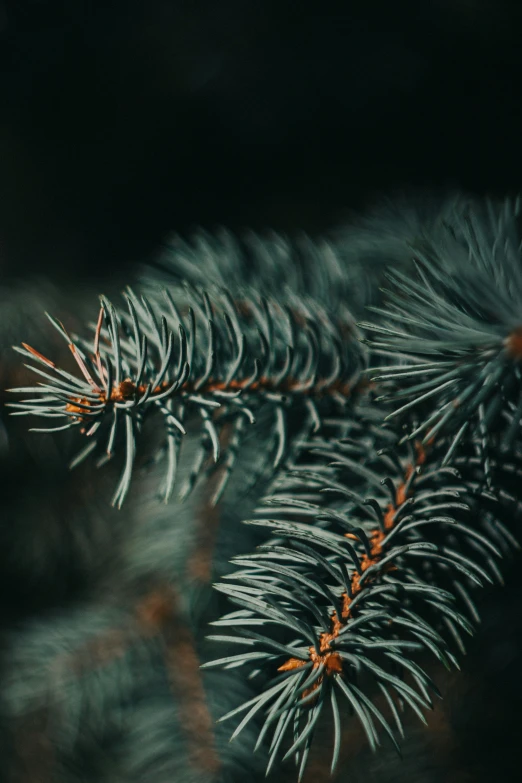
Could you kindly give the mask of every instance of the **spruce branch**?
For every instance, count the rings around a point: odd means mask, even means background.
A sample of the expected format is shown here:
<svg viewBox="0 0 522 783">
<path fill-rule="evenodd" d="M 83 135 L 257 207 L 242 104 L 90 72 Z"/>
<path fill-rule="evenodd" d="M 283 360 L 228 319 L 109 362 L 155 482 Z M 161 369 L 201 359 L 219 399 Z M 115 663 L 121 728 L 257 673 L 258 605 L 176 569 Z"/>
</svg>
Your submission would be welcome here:
<svg viewBox="0 0 522 783">
<path fill-rule="evenodd" d="M 267 407 L 273 412 L 268 448 L 274 471 L 281 465 L 297 432 L 319 429 L 323 416 L 343 411 L 364 366 L 364 357 L 351 319 L 346 314 L 334 318 L 312 300 L 287 298 L 280 301 L 245 292 L 234 300 L 225 290 L 215 289 L 210 293 L 196 288 L 176 287 L 139 297 L 130 291 L 125 295 L 126 308 L 117 308 L 103 297 L 92 341 L 72 337 L 61 323 L 48 314 L 48 318 L 68 344 L 75 362 L 76 375 L 68 372 L 27 344 L 15 350 L 36 363 L 29 367 L 42 378 L 37 385 L 10 390 L 35 396 L 10 405 L 16 409 L 15 415 L 35 415 L 57 421 L 57 426 L 33 429 L 44 433 L 78 427 L 89 443 L 73 461 L 73 467 L 92 452 L 106 449 L 100 463 L 108 460 L 118 448 L 118 437 L 123 433 L 125 457 L 123 472 L 112 502 L 121 508 L 131 481 L 139 436 L 145 417 L 154 412 L 164 424 L 167 465 L 163 494 L 166 501 L 172 495 L 183 435 L 194 426 L 201 434 L 201 446 L 186 487 L 181 492 L 187 495 L 210 457 L 223 467 L 223 479 L 216 492 L 215 503 L 222 494 L 236 458 L 245 424 L 253 425 L 260 410 Z M 224 426 L 232 426 L 231 449 L 222 448 Z"/>
<path fill-rule="evenodd" d="M 352 252 L 352 243 L 334 237 L 315 240 L 304 234 L 292 239 L 272 232 L 262 237 L 250 231 L 239 238 L 223 228 L 215 235 L 200 231 L 188 241 L 174 235 L 167 244 L 161 257 L 152 263 L 154 273 L 170 285 L 173 281 L 208 287 L 209 282 L 222 287 L 234 286 L 234 290 L 251 288 L 270 297 L 279 298 L 284 291 L 294 297 L 311 297 L 332 312 L 344 312 L 348 306 L 351 312 L 362 313 L 377 291 L 377 284 L 384 262 L 363 260 Z"/>
<path fill-rule="evenodd" d="M 172 496 L 179 463 L 191 463 L 179 496 L 186 497 L 197 481 L 215 471 L 208 508 L 219 501 L 245 448 L 244 433 L 257 427 L 260 454 L 272 482 L 247 524 L 265 536 L 261 547 L 232 561 L 237 570 L 216 587 L 236 608 L 213 624 L 222 630 L 210 638 L 228 647 L 226 655 L 204 666 L 247 670 L 262 691 L 221 718 L 240 720 L 233 737 L 260 724 L 257 746 L 268 744 L 268 772 L 282 758 L 294 758 L 302 778 L 316 728 L 328 716 L 333 728 L 332 770 L 338 762 L 345 710 L 357 715 L 374 750 L 383 731 L 396 748 L 403 731 L 400 712 L 406 705 L 422 720 L 438 691 L 417 657 L 427 651 L 447 668 L 455 667 L 479 619 L 475 598 L 478 588 L 503 581 L 499 561 L 519 546 L 509 527 L 519 512 L 522 332 L 520 317 L 522 274 L 515 223 L 519 207 L 506 204 L 504 210 L 458 210 L 437 222 L 436 231 L 412 240 L 413 276 L 393 269 L 387 305 L 374 309 L 380 322 L 361 325 L 371 333 L 371 375 L 381 399 L 392 403 L 396 409 L 374 407 L 363 379 L 369 362 L 348 311 L 350 274 L 329 245 L 302 245 L 298 252 L 275 239 L 266 260 L 258 238 L 237 246 L 226 236 L 218 258 L 208 237 L 194 248 L 178 247 L 175 266 L 164 270 L 170 283 L 141 297 L 129 291 L 121 308 L 103 298 L 92 338 L 71 337 L 61 323 L 48 316 L 69 347 L 74 361 L 72 373 L 26 344 L 18 351 L 31 360 L 39 384 L 12 391 L 33 396 L 13 405 L 17 415 L 34 415 L 57 420 L 46 432 L 77 427 L 88 440 L 73 465 L 98 452 L 100 465 L 121 451 L 125 466 L 113 502 L 120 507 L 128 492 L 139 447 L 153 459 L 167 455 L 162 496 Z M 160 455 L 146 441 L 145 420 L 156 417 L 164 434 Z M 231 290 L 171 285 L 178 272 L 180 281 L 222 283 L 226 277 L 234 278 Z M 284 289 L 278 255 L 292 259 L 291 291 Z M 195 458 L 187 458 L 181 444 L 188 433 L 200 440 Z M 374 702 L 374 691 L 385 697 L 387 711 Z M 385 355 L 385 366 L 373 367 L 379 355 Z M 252 255 L 256 262 L 251 271 L 244 260 Z M 400 259 L 407 243 L 400 237 Z"/>
<path fill-rule="evenodd" d="M 366 305 L 380 301 L 379 286 L 382 282 L 384 270 L 392 266 L 404 270 L 411 266 L 411 247 L 425 247 L 425 236 L 437 237 L 444 233 L 470 205 L 477 207 L 468 197 L 455 193 L 442 198 L 423 192 L 417 192 L 414 199 L 395 194 L 395 198 L 385 198 L 367 214 L 351 216 L 351 220 L 319 238 L 300 233 L 291 237 L 271 231 L 261 235 L 251 231 L 243 232 L 238 236 L 223 228 L 213 233 L 200 229 L 188 239 L 175 235 L 169 238 L 160 257 L 151 262 L 155 277 L 165 281 L 167 285 L 174 281 L 206 286 L 212 283 L 224 287 L 234 286 L 234 290 L 250 287 L 269 296 L 280 297 L 282 291 L 290 291 L 293 296 L 311 297 L 332 312 L 341 312 L 346 308 L 358 316 L 364 316 Z"/>
<path fill-rule="evenodd" d="M 500 211 L 488 204 L 483 215 L 474 210 L 463 214 L 437 243 L 427 244 L 425 252 L 415 251 L 416 274 L 409 277 L 398 271 L 389 271 L 391 285 L 384 308 L 370 308 L 379 315 L 379 322 L 360 324 L 372 336 L 368 341 L 374 353 L 386 356 L 388 364 L 371 370 L 373 380 L 383 389 L 382 399 L 393 402 L 395 408 L 386 418 L 405 421 L 410 439 L 421 437 L 424 445 L 434 438 L 451 435 L 443 462 L 449 464 L 462 442 L 478 439 L 484 444 L 484 461 L 489 442 L 493 439 L 508 454 L 519 437 L 522 412 L 522 314 L 522 271 L 519 239 L 516 222 L 519 212 L 519 201 L 514 204 L 507 202 Z"/>
<path fill-rule="evenodd" d="M 270 771 L 278 759 L 294 757 L 302 778 L 316 725 L 329 710 L 334 727 L 332 769 L 337 765 L 340 750 L 342 703 L 358 716 L 374 751 L 382 729 L 395 746 L 402 727 L 398 708 L 406 704 L 424 721 L 423 711 L 432 707 L 431 693 L 439 694 L 434 684 L 416 660 L 416 652 L 428 651 L 447 667 L 458 667 L 457 654 L 466 652 L 463 634 L 472 634 L 479 618 L 474 599 L 475 589 L 501 580 L 498 563 L 503 554 L 513 550 L 514 539 L 501 522 L 500 502 L 483 488 L 484 482 L 465 475 L 442 465 L 443 449 L 408 443 L 399 449 L 390 445 L 390 433 L 383 431 L 372 439 L 359 437 L 360 421 L 352 423 L 352 436 L 325 446 L 310 442 L 308 458 L 317 464 L 278 477 L 275 491 L 266 498 L 249 524 L 261 527 L 274 537 L 251 554 L 232 560 L 240 568 L 216 588 L 239 608 L 213 624 L 227 629 L 225 634 L 210 637 L 231 646 L 233 653 L 206 666 L 249 667 L 253 675 L 263 673 L 268 680 L 259 695 L 222 718 L 242 717 L 232 737 L 237 736 L 254 717 L 264 716 L 257 746 L 268 740 Z M 392 721 L 374 704 L 367 679 L 386 697 Z"/>
</svg>

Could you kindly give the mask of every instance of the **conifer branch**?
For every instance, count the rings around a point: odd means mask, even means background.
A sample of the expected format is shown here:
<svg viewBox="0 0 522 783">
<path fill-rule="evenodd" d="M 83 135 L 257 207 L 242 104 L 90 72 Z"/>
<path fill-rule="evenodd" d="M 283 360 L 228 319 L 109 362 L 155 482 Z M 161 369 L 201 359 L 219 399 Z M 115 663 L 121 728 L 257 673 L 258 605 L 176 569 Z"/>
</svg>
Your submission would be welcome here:
<svg viewBox="0 0 522 783">
<path fill-rule="evenodd" d="M 259 742 L 269 736 L 269 770 L 279 757 L 294 757 L 302 776 L 315 728 L 325 709 L 331 712 L 334 731 L 333 769 L 338 759 L 341 734 L 339 704 L 346 701 L 361 722 L 374 750 L 380 727 L 397 743 L 390 725 L 366 692 L 363 674 L 370 673 L 388 701 L 392 717 L 397 718 L 395 699 L 408 704 L 422 719 L 422 710 L 431 706 L 430 683 L 414 658 L 416 649 L 430 650 L 445 666 L 458 666 L 456 654 L 465 652 L 463 633 L 471 633 L 479 618 L 473 593 L 485 584 L 502 581 L 498 560 L 519 546 L 504 520 L 521 510 L 515 476 L 520 476 L 519 436 L 521 415 L 520 336 L 522 285 L 519 242 L 515 228 L 518 206 L 507 204 L 501 213 L 488 205 L 485 215 L 474 212 L 455 217 L 445 230 L 415 247 L 416 278 L 395 270 L 387 274 L 393 285 L 384 308 L 372 308 L 380 317 L 378 324 L 360 324 L 374 336 L 368 341 L 374 356 L 384 355 L 389 364 L 370 370 L 380 401 L 394 402 L 395 410 L 381 416 L 397 433 L 396 442 L 384 448 L 386 431 L 367 424 L 351 437 L 310 445 L 310 465 L 276 480 L 284 488 L 269 495 L 253 520 L 247 521 L 275 536 L 253 554 L 233 560 L 241 569 L 216 588 L 240 608 L 217 623 L 235 631 L 218 639 L 249 651 L 211 662 L 209 666 L 257 666 L 269 679 L 259 696 L 224 718 L 245 713 L 234 737 L 258 714 L 264 716 Z M 411 676 L 411 685 L 404 683 L 403 674 Z"/>
<path fill-rule="evenodd" d="M 243 667 L 264 672 L 269 680 L 259 695 L 222 718 L 242 717 L 232 737 L 236 737 L 255 716 L 264 716 L 257 746 L 269 738 L 269 771 L 278 758 L 294 757 L 302 777 L 316 726 L 323 712 L 331 711 L 334 729 L 332 771 L 338 762 L 341 737 L 340 703 L 348 706 L 361 722 L 374 751 L 382 729 L 395 746 L 402 727 L 397 708 L 407 704 L 423 721 L 423 710 L 433 707 L 430 692 L 438 694 L 436 687 L 414 658 L 417 651 L 428 651 L 447 667 L 458 666 L 456 654 L 465 652 L 464 634 L 471 634 L 479 619 L 473 596 L 476 588 L 501 580 L 498 563 L 503 554 L 513 550 L 514 540 L 499 519 L 499 501 L 483 489 L 483 483 L 442 465 L 441 448 L 407 444 L 400 450 L 390 446 L 390 433 L 380 432 L 371 444 L 359 434 L 360 423 L 353 423 L 351 436 L 326 447 L 310 442 L 308 458 L 317 461 L 316 467 L 295 470 L 277 479 L 278 489 L 265 499 L 251 523 L 264 529 L 274 537 L 251 554 L 233 559 L 240 568 L 216 588 L 240 608 L 213 624 L 227 629 L 225 634 L 210 637 L 232 646 L 234 653 L 206 665 L 230 668 Z M 366 686 L 368 676 L 386 697 L 396 729 L 372 701 L 373 691 Z"/>
<path fill-rule="evenodd" d="M 76 375 L 56 366 L 54 362 L 26 344 L 17 351 L 34 362 L 30 368 L 42 378 L 37 385 L 11 390 L 36 396 L 11 405 L 18 415 L 35 415 L 57 421 L 57 426 L 33 429 L 42 433 L 78 427 L 89 443 L 73 461 L 73 467 L 94 451 L 106 450 L 101 464 L 112 457 L 121 436 L 125 441 L 124 469 L 113 501 L 120 508 L 129 489 L 143 418 L 153 412 L 163 421 L 167 464 L 163 495 L 166 501 L 172 494 L 183 435 L 195 425 L 201 436 L 201 447 L 194 464 L 188 486 L 181 489 L 187 494 L 211 455 L 213 462 L 225 464 L 224 478 L 214 501 L 220 498 L 238 452 L 238 442 L 245 423 L 253 425 L 262 406 L 272 410 L 272 423 L 268 450 L 274 470 L 283 462 L 296 431 L 318 430 L 323 416 L 343 410 L 363 369 L 364 358 L 350 317 L 332 318 L 321 306 L 305 299 L 277 301 L 246 293 L 234 300 L 225 290 L 216 289 L 210 294 L 202 290 L 178 287 L 164 290 L 163 303 L 157 293 L 148 298 L 126 293 L 126 309 L 118 309 L 103 297 L 92 341 L 71 337 L 61 323 L 47 316 L 68 344 L 76 365 Z M 223 455 L 220 435 L 225 424 L 232 424 L 234 449 Z"/>
<path fill-rule="evenodd" d="M 501 212 L 488 205 L 485 216 L 472 211 L 462 216 L 446 234 L 445 241 L 428 245 L 424 253 L 416 252 L 416 276 L 407 276 L 394 270 L 387 273 L 393 287 L 386 291 L 387 299 L 384 308 L 372 308 L 380 317 L 379 322 L 361 324 L 371 335 L 369 343 L 374 353 L 386 356 L 388 364 L 371 370 L 373 379 L 385 392 L 381 399 L 393 402 L 395 408 L 386 418 L 398 418 L 407 425 L 410 439 L 421 438 L 424 445 L 434 438 L 451 435 L 443 464 L 449 464 L 463 442 L 480 439 L 486 448 L 492 437 L 506 453 L 511 452 L 520 434 L 522 410 L 522 267 L 520 261 L 520 242 L 516 223 L 519 213 L 519 201 L 514 204 L 507 202 Z M 412 411 L 418 420 L 413 424 Z"/>
<path fill-rule="evenodd" d="M 238 271 L 233 292 L 170 285 L 143 298 L 128 291 L 125 307 L 116 308 L 103 297 L 92 340 L 70 337 L 63 325 L 49 317 L 72 351 L 74 374 L 27 345 L 19 349 L 42 380 L 35 386 L 12 390 L 34 396 L 13 405 L 17 415 L 36 415 L 58 421 L 49 431 L 78 427 L 89 441 L 73 464 L 102 451 L 101 464 L 121 450 L 125 466 L 113 502 L 121 507 L 129 488 L 145 419 L 154 414 L 163 425 L 166 462 L 163 497 L 172 496 L 184 435 L 196 432 L 200 445 L 179 495 L 183 497 L 218 464 L 221 470 L 209 507 L 220 500 L 240 454 L 245 430 L 258 426 L 261 457 L 270 464 L 271 486 L 247 523 L 264 535 L 264 543 L 252 553 L 233 558 L 237 570 L 216 587 L 237 607 L 213 624 L 224 630 L 210 638 L 228 646 L 226 655 L 204 666 L 248 670 L 260 692 L 221 719 L 239 719 L 233 738 L 261 719 L 257 747 L 268 741 L 269 772 L 280 759 L 294 758 L 302 778 L 316 727 L 329 712 L 333 729 L 332 770 L 338 762 L 345 710 L 357 715 L 374 750 L 383 731 L 396 748 L 402 731 L 400 712 L 406 705 L 422 719 L 438 690 L 417 659 L 426 651 L 447 667 L 458 667 L 458 657 L 480 619 L 474 596 L 480 587 L 503 581 L 499 561 L 519 546 L 509 526 L 520 513 L 522 386 L 522 272 L 516 224 L 518 205 L 507 204 L 502 212 L 493 207 L 454 214 L 431 235 L 419 238 L 411 245 L 416 267 L 412 276 L 394 268 L 385 306 L 373 309 L 379 322 L 361 325 L 369 332 L 369 358 L 361 346 L 346 306 L 349 275 L 323 245 L 318 255 L 330 261 L 323 266 L 293 264 L 292 293 L 278 291 L 281 274 L 272 285 L 258 244 L 254 244 L 257 265 L 250 276 L 244 258 L 245 248 L 224 244 L 230 266 L 215 258 L 207 239 L 177 266 L 181 279 L 222 283 L 227 269 Z M 380 400 L 395 406 L 382 410 L 366 393 L 365 373 L 369 371 Z M 382 711 L 374 701 L 374 691 L 383 695 L 389 710 Z M 199 269 L 194 254 L 206 260 Z"/>
</svg>

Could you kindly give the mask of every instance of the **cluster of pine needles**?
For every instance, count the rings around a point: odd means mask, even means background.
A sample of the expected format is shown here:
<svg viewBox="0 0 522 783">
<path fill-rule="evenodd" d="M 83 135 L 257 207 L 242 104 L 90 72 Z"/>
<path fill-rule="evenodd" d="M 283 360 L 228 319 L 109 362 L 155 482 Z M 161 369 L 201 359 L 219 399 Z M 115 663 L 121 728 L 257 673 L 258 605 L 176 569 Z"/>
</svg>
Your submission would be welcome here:
<svg viewBox="0 0 522 783">
<path fill-rule="evenodd" d="M 412 710 L 423 722 L 440 691 L 422 666 L 427 655 L 447 668 L 456 667 L 479 620 L 479 588 L 502 582 L 503 563 L 515 550 L 519 498 L 522 397 L 522 264 L 517 224 L 519 204 L 473 206 L 442 218 L 436 230 L 418 236 L 406 249 L 407 269 L 388 268 L 385 287 L 372 301 L 361 324 L 359 293 L 380 270 L 349 267 L 325 246 L 306 265 L 295 260 L 291 269 L 284 247 L 271 248 L 271 265 L 226 237 L 212 250 L 179 245 L 155 277 L 149 269 L 141 290 L 128 290 L 117 306 L 104 298 L 89 333 L 71 336 L 63 324 L 48 316 L 71 350 L 71 365 L 66 370 L 28 344 L 19 349 L 38 378 L 35 385 L 12 390 L 25 398 L 12 404 L 14 415 L 44 418 L 40 431 L 77 429 L 83 445 L 72 466 L 91 456 L 101 465 L 116 456 L 123 465 L 113 504 L 123 506 L 135 472 L 164 458 L 164 479 L 157 492 L 174 510 L 212 476 L 210 507 L 219 507 L 241 458 L 245 435 L 255 430 L 259 445 L 258 466 L 246 483 L 244 497 L 256 498 L 246 525 L 255 526 L 260 543 L 253 551 L 235 556 L 229 573 L 215 587 L 229 605 L 209 638 L 222 644 L 224 655 L 203 665 L 224 668 L 250 680 L 256 695 L 221 718 L 235 722 L 232 737 L 255 724 L 258 747 L 266 748 L 269 772 L 280 760 L 293 759 L 302 778 L 318 722 L 327 722 L 332 732 L 332 771 L 340 758 L 344 721 L 356 715 L 373 750 L 385 736 L 399 750 L 404 710 Z M 151 455 L 144 425 L 154 417 L 163 436 Z M 188 435 L 198 442 L 188 458 L 182 446 Z"/>
</svg>

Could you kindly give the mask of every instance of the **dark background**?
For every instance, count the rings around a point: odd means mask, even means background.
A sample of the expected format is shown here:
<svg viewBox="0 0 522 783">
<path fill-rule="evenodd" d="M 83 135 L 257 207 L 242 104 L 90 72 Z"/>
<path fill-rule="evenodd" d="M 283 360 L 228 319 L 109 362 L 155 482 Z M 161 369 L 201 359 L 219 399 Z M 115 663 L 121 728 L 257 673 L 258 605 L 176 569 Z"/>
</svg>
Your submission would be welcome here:
<svg viewBox="0 0 522 783">
<path fill-rule="evenodd" d="M 0 3 L 0 231 L 2 268 L 16 271 L 32 269 L 84 272 L 128 262 L 150 253 L 171 229 L 185 232 L 198 225 L 319 231 L 341 221 L 347 209 L 363 209 L 379 194 L 405 187 L 460 188 L 482 194 L 515 192 L 520 186 L 520 136 L 522 113 L 520 89 L 522 2 L 501 0 L 463 0 L 331 2 L 272 0 L 110 0 L 96 3 L 77 0 L 5 0 Z"/>
<path fill-rule="evenodd" d="M 522 183 L 521 139 L 522 3 L 503 0 L 367 0 L 350 3 L 271 0 L 107 0 L 100 2 L 25 0 L 0 2 L 0 282 L 40 272 L 57 281 L 118 277 L 130 265 L 152 255 L 169 232 L 221 225 L 318 233 L 341 223 L 352 210 L 364 211 L 383 194 L 412 189 L 460 189 L 480 195 L 516 194 Z M 444 719 L 407 748 L 405 767 L 387 757 L 368 779 L 368 755 L 350 761 L 353 780 L 466 782 L 499 779 L 518 779 L 520 707 L 522 701 L 520 600 L 522 595 L 520 568 L 513 569 L 505 591 L 486 598 L 484 630 L 473 647 L 461 679 L 447 682 Z"/>
</svg>

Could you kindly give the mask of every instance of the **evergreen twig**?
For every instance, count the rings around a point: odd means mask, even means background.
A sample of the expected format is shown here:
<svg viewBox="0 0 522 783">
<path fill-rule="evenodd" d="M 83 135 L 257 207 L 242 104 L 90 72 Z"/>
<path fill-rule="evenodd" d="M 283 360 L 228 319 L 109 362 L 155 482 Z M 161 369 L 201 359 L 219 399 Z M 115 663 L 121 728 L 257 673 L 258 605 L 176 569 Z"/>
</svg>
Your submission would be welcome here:
<svg viewBox="0 0 522 783">
<path fill-rule="evenodd" d="M 408 425 L 408 438 L 421 437 L 424 444 L 436 437 L 452 434 L 443 464 L 449 464 L 460 443 L 479 438 L 486 448 L 493 433 L 506 453 L 511 452 L 520 434 L 522 407 L 522 378 L 520 361 L 522 357 L 522 267 L 520 263 L 520 242 L 516 225 L 519 209 L 518 201 L 514 204 L 507 202 L 500 211 L 487 204 L 485 216 L 472 211 L 462 216 L 446 234 L 445 241 L 428 246 L 425 253 L 415 252 L 416 277 L 392 270 L 387 275 L 393 287 L 386 291 L 387 301 L 383 308 L 370 308 L 380 316 L 379 322 L 360 325 L 372 335 L 369 343 L 374 353 L 386 357 L 388 364 L 371 370 L 373 379 L 384 391 L 382 400 L 393 401 L 395 408 L 386 418 L 406 421 L 414 408 L 418 418 L 415 426 Z"/>
<path fill-rule="evenodd" d="M 77 376 L 57 367 L 54 362 L 26 344 L 16 350 L 37 364 L 29 367 L 44 379 L 35 386 L 11 390 L 15 392 L 38 395 L 10 406 L 16 408 L 15 415 L 35 415 L 59 421 L 58 426 L 33 429 L 44 432 L 64 430 L 76 426 L 89 438 L 88 444 L 73 461 L 73 467 L 93 451 L 106 448 L 101 463 L 111 458 L 118 445 L 117 437 L 123 430 L 125 443 L 125 464 L 113 503 L 121 506 L 129 489 L 139 434 L 145 416 L 154 411 L 164 423 L 167 466 L 163 495 L 167 501 L 173 490 L 182 438 L 196 417 L 201 435 L 201 447 L 195 459 L 188 486 L 182 489 L 182 494 L 189 492 L 209 456 L 226 462 L 223 481 L 216 493 L 214 503 L 221 497 L 238 451 L 237 446 L 222 455 L 220 437 L 224 425 L 233 422 L 233 444 L 240 438 L 246 422 L 253 425 L 262 406 L 273 410 L 270 452 L 274 471 L 285 458 L 292 433 L 289 415 L 298 421 L 298 431 L 319 428 L 323 414 L 342 411 L 364 364 L 364 356 L 355 338 L 353 321 L 330 317 L 322 307 L 304 299 L 282 302 L 246 294 L 234 301 L 226 291 L 217 289 L 210 294 L 193 288 L 164 289 L 163 306 L 158 295 L 151 299 L 126 293 L 127 312 L 115 308 L 108 300 L 103 299 L 92 343 L 71 337 L 61 323 L 47 316 L 69 345 L 76 364 Z"/>
<path fill-rule="evenodd" d="M 318 470 L 296 470 L 278 481 L 284 487 L 266 498 L 255 519 L 246 522 L 264 528 L 275 537 L 251 554 L 233 559 L 241 568 L 216 588 L 240 608 L 213 624 L 227 628 L 227 634 L 210 637 L 246 650 L 208 663 L 213 667 L 260 666 L 270 679 L 259 695 L 222 718 L 230 718 L 245 713 L 233 736 L 237 735 L 258 712 L 264 715 L 259 741 L 271 736 L 269 770 L 279 756 L 294 757 L 302 775 L 315 728 L 323 710 L 332 710 L 334 731 L 333 769 L 338 761 L 341 733 L 338 700 L 346 701 L 362 723 L 373 750 L 378 744 L 378 729 L 383 729 L 396 747 L 397 741 L 388 719 L 375 706 L 364 682 L 367 674 L 385 694 L 400 734 L 402 730 L 396 704 L 408 704 L 423 721 L 422 711 L 433 706 L 429 692 L 438 690 L 415 660 L 414 652 L 425 649 L 446 666 L 459 666 L 454 653 L 466 651 L 462 633 L 470 634 L 479 618 L 472 594 L 476 588 L 499 580 L 498 560 L 514 543 L 497 517 L 498 502 L 478 487 L 470 488 L 454 469 L 443 467 L 434 445 L 427 451 L 420 445 L 390 451 L 389 434 L 372 439 L 361 435 L 354 423 L 353 436 L 323 448 L 311 442 L 308 457 L 318 459 Z"/>
</svg>

